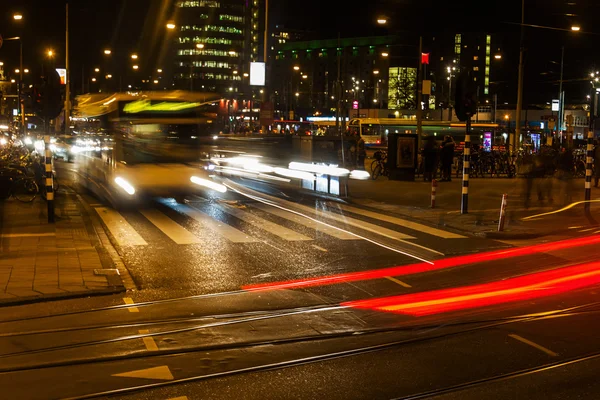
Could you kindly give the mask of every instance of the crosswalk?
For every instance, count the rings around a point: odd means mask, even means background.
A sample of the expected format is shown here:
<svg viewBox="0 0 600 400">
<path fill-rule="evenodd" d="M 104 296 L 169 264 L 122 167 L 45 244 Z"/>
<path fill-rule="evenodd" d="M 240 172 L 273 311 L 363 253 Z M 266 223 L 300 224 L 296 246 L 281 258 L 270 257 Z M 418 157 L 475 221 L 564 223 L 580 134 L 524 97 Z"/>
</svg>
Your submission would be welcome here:
<svg viewBox="0 0 600 400">
<path fill-rule="evenodd" d="M 121 213 L 111 208 L 100 206 L 94 208 L 119 246 L 144 247 L 157 240 L 155 234 L 178 245 L 198 245 L 218 237 L 228 242 L 241 244 L 263 242 L 271 238 L 284 241 L 297 243 L 314 242 L 322 239 L 346 241 L 360 240 L 365 235 L 411 244 L 426 236 L 447 240 L 464 238 L 464 236 L 411 221 L 348 205 L 334 203 L 316 208 L 294 203 L 287 204 L 284 200 L 281 207 L 259 202 L 251 202 L 241 205 L 223 202 L 178 204 L 170 201 L 160 201 L 164 207 L 151 208 Z M 377 225 L 384 221 L 388 227 Z M 145 226 L 140 229 L 141 220 Z"/>
</svg>

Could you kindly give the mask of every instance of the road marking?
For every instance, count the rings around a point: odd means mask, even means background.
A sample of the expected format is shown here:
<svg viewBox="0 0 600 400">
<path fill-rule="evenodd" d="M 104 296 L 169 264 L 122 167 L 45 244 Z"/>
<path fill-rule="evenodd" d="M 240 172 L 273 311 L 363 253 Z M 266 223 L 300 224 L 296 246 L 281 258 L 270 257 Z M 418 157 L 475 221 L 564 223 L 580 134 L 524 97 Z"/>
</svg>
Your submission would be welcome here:
<svg viewBox="0 0 600 400">
<path fill-rule="evenodd" d="M 168 400 L 188 400 L 188 397 L 186 396 L 181 396 L 179 397 L 167 399 Z"/>
<path fill-rule="evenodd" d="M 139 212 L 143 215 L 153 224 L 173 241 L 178 244 L 192 244 L 201 243 L 200 239 L 185 229 L 160 211 L 154 209 L 150 210 L 142 210 Z"/>
<path fill-rule="evenodd" d="M 577 232 L 587 232 L 598 228 L 595 227 L 593 228 L 589 228 L 580 230 Z"/>
<path fill-rule="evenodd" d="M 536 343 L 515 334 L 509 334 L 508 336 L 512 337 L 512 338 L 529 345 L 553 357 L 559 356 L 558 355 L 558 353 L 556 353 Z"/>
<path fill-rule="evenodd" d="M 125 219 L 120 213 L 112 209 L 104 207 L 97 207 L 95 210 L 108 228 L 112 235 L 120 246 L 125 246 L 129 245 L 134 246 L 145 246 L 148 244 Z"/>
<path fill-rule="evenodd" d="M 337 204 L 341 209 L 347 211 L 367 217 L 379 220 L 380 221 L 389 222 L 395 225 L 421 232 L 424 232 L 430 235 L 440 237 L 444 239 L 464 239 L 466 236 L 459 235 L 454 233 L 435 228 L 415 222 L 400 218 L 390 216 L 390 215 L 381 214 L 360 208 L 350 206 L 343 204 Z"/>
<path fill-rule="evenodd" d="M 406 288 L 411 288 L 412 286 L 402 281 L 390 276 L 386 276 L 385 278 L 397 284 Z"/>
<path fill-rule="evenodd" d="M 418 223 L 407 220 L 358 208 L 342 204 L 338 204 L 339 208 L 346 211 L 365 216 L 382 221 L 391 223 L 403 227 L 446 239 L 466 238 L 465 236 L 442 230 Z"/>
<path fill-rule="evenodd" d="M 200 223 L 232 242 L 237 243 L 252 243 L 259 242 L 259 240 L 240 231 L 214 218 L 195 208 L 185 205 L 177 205 L 176 210 L 180 211 Z"/>
<path fill-rule="evenodd" d="M 138 378 L 144 379 L 167 380 L 173 380 L 174 378 L 168 366 L 164 365 L 164 366 L 155 367 L 146 369 L 138 370 L 131 371 L 117 374 L 112 374 L 111 376 L 119 377 Z"/>
<path fill-rule="evenodd" d="M 142 339 L 147 350 L 152 351 L 158 351 L 158 348 L 156 343 L 153 337 L 149 336 L 150 337 L 143 337 Z M 149 334 L 149 330 L 139 330 L 140 335 L 141 334 Z"/>
<path fill-rule="evenodd" d="M 47 237 L 56 236 L 56 232 L 52 232 L 50 233 L 32 233 L 12 234 L 4 234 L 0 233 L 0 238 L 11 238 L 32 237 Z"/>
<path fill-rule="evenodd" d="M 96 207 L 102 207 L 103 205 L 104 204 L 97 203 L 93 203 L 88 205 L 93 208 Z"/>
<path fill-rule="evenodd" d="M 241 220 L 254 225 L 255 226 L 288 241 L 312 241 L 313 239 L 285 227 L 279 225 L 246 211 L 230 206 L 218 206 L 219 209 Z"/>
<path fill-rule="evenodd" d="M 322 247 L 316 245 L 312 245 L 312 247 L 323 252 L 328 252 L 328 250 Z"/>
<path fill-rule="evenodd" d="M 261 203 L 256 203 L 251 206 L 274 215 L 315 230 L 342 240 L 357 240 L 361 239 L 351 234 L 324 225 L 292 213 Z"/>
<path fill-rule="evenodd" d="M 128 305 L 130 305 L 135 304 L 133 300 L 131 298 L 127 297 L 128 298 L 123 298 L 124 303 Z M 139 312 L 139 308 L 135 307 L 128 307 L 129 312 Z"/>
</svg>

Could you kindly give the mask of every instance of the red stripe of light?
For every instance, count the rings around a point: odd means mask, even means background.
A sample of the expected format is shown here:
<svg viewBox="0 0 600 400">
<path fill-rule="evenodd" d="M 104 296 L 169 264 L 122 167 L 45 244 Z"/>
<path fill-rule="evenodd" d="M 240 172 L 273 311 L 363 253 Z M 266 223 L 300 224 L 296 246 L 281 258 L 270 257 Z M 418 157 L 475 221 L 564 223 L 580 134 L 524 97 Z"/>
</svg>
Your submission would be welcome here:
<svg viewBox="0 0 600 400">
<path fill-rule="evenodd" d="M 278 282 L 254 284 L 242 286 L 242 289 L 249 291 L 272 290 L 290 289 L 329 285 L 345 282 L 379 279 L 388 276 L 402 276 L 416 274 L 464 265 L 534 254 L 600 243 L 600 235 L 594 235 L 585 237 L 534 245 L 530 246 L 513 248 L 460 256 L 437 260 L 433 264 L 421 263 L 364 271 L 333 275 L 321 277 L 301 279 Z"/>
<path fill-rule="evenodd" d="M 527 300 L 554 295 L 600 283 L 600 262 L 594 262 L 554 270 L 531 274 L 516 278 L 483 284 L 404 295 L 376 299 L 353 301 L 342 303 L 342 305 L 361 309 L 368 309 L 420 316 L 506 303 Z"/>
</svg>

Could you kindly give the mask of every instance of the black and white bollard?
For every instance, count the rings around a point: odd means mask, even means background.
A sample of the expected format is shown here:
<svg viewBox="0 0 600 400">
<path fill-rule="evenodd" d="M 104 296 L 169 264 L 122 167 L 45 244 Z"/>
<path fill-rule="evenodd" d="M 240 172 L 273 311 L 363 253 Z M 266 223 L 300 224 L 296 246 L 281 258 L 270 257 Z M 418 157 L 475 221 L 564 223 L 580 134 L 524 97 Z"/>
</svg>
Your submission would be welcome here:
<svg viewBox="0 0 600 400">
<path fill-rule="evenodd" d="M 469 183 L 470 161 L 470 152 L 471 148 L 470 135 L 470 131 L 471 125 L 470 116 L 469 114 L 466 124 L 466 131 L 464 148 L 463 161 L 463 170 L 462 189 L 462 193 L 461 214 L 465 214 L 468 213 L 468 203 Z"/>
<path fill-rule="evenodd" d="M 55 215 L 53 183 L 52 153 L 50 146 L 50 138 L 49 134 L 44 136 L 45 148 L 45 174 L 46 178 L 45 180 L 47 205 L 48 219 L 48 223 L 54 223 L 55 219 Z"/>
<path fill-rule="evenodd" d="M 500 232 L 504 230 L 505 220 L 506 216 L 507 198 L 507 194 L 503 194 L 500 212 L 498 227 L 498 232 Z"/>
<path fill-rule="evenodd" d="M 432 179 L 431 198 L 431 208 L 435 208 L 436 197 L 437 187 L 438 186 L 437 181 L 436 179 Z"/>
<path fill-rule="evenodd" d="M 594 145 L 593 144 L 594 133 L 592 129 L 588 130 L 587 147 L 586 163 L 585 186 L 585 202 L 584 206 L 586 211 L 590 210 L 591 191 L 592 171 L 594 159 L 593 158 Z"/>
</svg>

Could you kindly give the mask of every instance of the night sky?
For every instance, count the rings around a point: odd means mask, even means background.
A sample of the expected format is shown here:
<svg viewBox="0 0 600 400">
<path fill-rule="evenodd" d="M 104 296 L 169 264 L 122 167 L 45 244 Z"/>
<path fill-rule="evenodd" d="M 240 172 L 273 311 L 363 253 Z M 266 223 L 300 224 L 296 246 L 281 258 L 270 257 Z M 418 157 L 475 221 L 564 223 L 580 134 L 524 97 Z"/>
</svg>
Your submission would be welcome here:
<svg viewBox="0 0 600 400">
<path fill-rule="evenodd" d="M 335 37 L 339 31 L 342 36 L 385 34 L 395 31 L 406 32 L 407 41 L 417 33 L 429 35 L 459 31 L 483 31 L 503 34 L 505 58 L 503 62 L 516 67 L 518 60 L 518 23 L 520 19 L 521 0 L 493 1 L 456 0 L 452 1 L 395 0 L 343 1 L 304 0 L 300 1 L 271 0 L 270 24 L 281 24 L 291 28 L 311 30 L 317 38 Z M 155 68 L 165 39 L 164 23 L 171 17 L 169 7 L 173 0 L 74 0 L 70 2 L 71 14 L 71 47 L 72 81 L 80 87 L 82 71 L 86 74 L 104 62 L 102 52 L 105 47 L 113 48 L 113 64 L 126 63 L 131 52 L 137 52 L 141 55 L 140 65 L 151 64 Z M 557 90 L 561 45 L 565 46 L 565 73 L 567 100 L 577 101 L 585 97 L 587 86 L 583 79 L 600 61 L 595 44 L 599 40 L 600 28 L 595 27 L 594 17 L 600 14 L 600 3 L 596 0 L 526 0 L 526 23 L 531 24 L 569 28 L 573 24 L 581 24 L 582 32 L 576 33 L 527 28 L 526 88 L 530 91 L 531 102 Z M 25 65 L 31 69 L 40 68 L 44 49 L 51 48 L 57 51 L 57 66 L 64 63 L 64 0 L 0 0 L 0 33 L 4 37 L 23 35 L 25 48 Z M 15 42 L 6 42 L 0 50 L 0 59 L 12 70 L 18 61 L 18 47 Z M 381 14 L 390 17 L 391 25 L 385 29 L 375 26 L 374 21 Z M 12 20 L 12 13 L 21 10 L 25 19 L 19 24 Z"/>
</svg>

